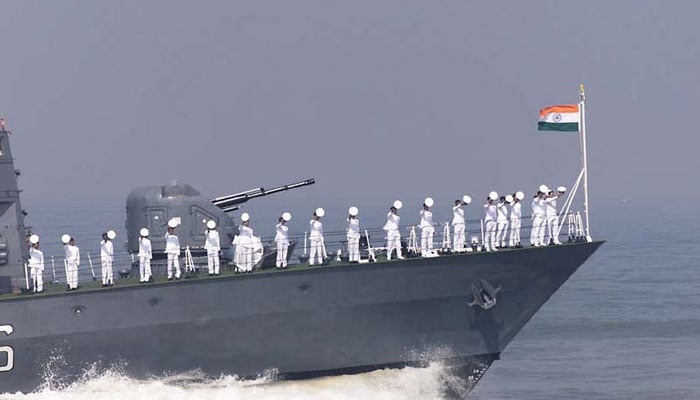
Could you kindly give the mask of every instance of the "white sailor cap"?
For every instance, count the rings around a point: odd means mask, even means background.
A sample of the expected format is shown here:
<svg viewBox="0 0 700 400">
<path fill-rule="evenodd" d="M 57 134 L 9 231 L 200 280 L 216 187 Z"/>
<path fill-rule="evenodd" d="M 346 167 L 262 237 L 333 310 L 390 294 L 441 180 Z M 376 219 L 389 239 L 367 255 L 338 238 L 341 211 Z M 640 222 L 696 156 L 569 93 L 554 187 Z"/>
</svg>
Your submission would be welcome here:
<svg viewBox="0 0 700 400">
<path fill-rule="evenodd" d="M 240 218 L 242 222 L 248 222 L 250 219 L 250 215 L 247 213 L 242 213 L 240 217 Z"/>
<path fill-rule="evenodd" d="M 395 200 L 393 203 L 393 207 L 397 209 L 401 209 L 403 204 L 401 200 Z"/>
<path fill-rule="evenodd" d="M 116 232 L 112 230 L 109 230 L 107 233 L 107 237 L 111 240 L 115 239 L 116 236 Z"/>
<path fill-rule="evenodd" d="M 348 211 L 349 215 L 353 216 L 357 216 L 359 212 L 359 209 L 355 206 L 353 206 L 348 209 Z"/>
<path fill-rule="evenodd" d="M 207 221 L 206 225 L 208 229 L 215 229 L 216 227 L 216 222 L 214 220 L 211 220 Z"/>
<path fill-rule="evenodd" d="M 319 217 L 323 217 L 325 215 L 325 211 L 322 207 L 318 207 L 315 211 L 315 213 L 314 214 Z"/>
<path fill-rule="evenodd" d="M 470 204 L 472 200 L 470 196 L 468 195 L 464 195 L 462 199 L 463 203 L 468 204 Z"/>
<path fill-rule="evenodd" d="M 547 193 L 549 192 L 549 188 L 545 185 L 543 184 L 539 186 L 539 191 L 543 193 Z"/>
<path fill-rule="evenodd" d="M 563 186 L 559 186 L 557 190 L 562 193 L 566 192 L 567 188 Z"/>
<path fill-rule="evenodd" d="M 514 200 L 513 196 L 509 194 L 505 196 L 505 201 L 509 203 L 512 203 Z"/>
<path fill-rule="evenodd" d="M 140 236 L 144 237 L 148 237 L 149 235 L 149 230 L 146 228 L 142 228 L 140 231 Z"/>
<path fill-rule="evenodd" d="M 432 197 L 426 197 L 424 201 L 424 204 L 428 207 L 432 207 L 434 203 L 434 201 Z"/>
<path fill-rule="evenodd" d="M 282 214 L 282 218 L 285 222 L 289 222 L 291 220 L 292 216 L 290 212 L 285 212 Z"/>
<path fill-rule="evenodd" d="M 517 193 L 516 191 L 515 197 L 519 200 L 523 200 L 525 196 L 523 192 L 522 191 L 518 191 Z"/>
<path fill-rule="evenodd" d="M 33 244 L 39 243 L 39 236 L 35 234 L 32 234 L 29 239 L 30 243 Z"/>
<path fill-rule="evenodd" d="M 172 218 L 168 221 L 167 226 L 170 228 L 176 228 L 178 224 L 177 225 L 177 220 L 173 218 Z"/>
<path fill-rule="evenodd" d="M 488 196 L 489 199 L 494 201 L 498 199 L 498 193 L 494 191 L 491 191 Z"/>
<path fill-rule="evenodd" d="M 61 237 L 61 240 L 63 244 L 68 244 L 70 242 L 71 238 L 71 236 L 67 234 L 63 234 Z"/>
</svg>

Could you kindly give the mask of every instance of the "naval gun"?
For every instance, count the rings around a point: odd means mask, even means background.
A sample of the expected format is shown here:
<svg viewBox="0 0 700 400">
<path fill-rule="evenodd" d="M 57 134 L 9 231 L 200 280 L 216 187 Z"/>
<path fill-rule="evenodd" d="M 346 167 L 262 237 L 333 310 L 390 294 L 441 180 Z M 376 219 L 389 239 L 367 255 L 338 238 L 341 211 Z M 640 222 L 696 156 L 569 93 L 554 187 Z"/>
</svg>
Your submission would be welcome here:
<svg viewBox="0 0 700 400">
<path fill-rule="evenodd" d="M 207 221 L 212 220 L 216 222 L 220 237 L 221 250 L 224 258 L 231 258 L 232 239 L 238 234 L 238 227 L 229 213 L 239 208 L 241 204 L 255 198 L 267 196 L 279 192 L 314 184 L 316 180 L 312 178 L 305 180 L 269 189 L 261 187 L 211 199 L 205 197 L 190 185 L 174 181 L 167 185 L 140 187 L 133 190 L 127 198 L 126 211 L 127 251 L 133 254 L 138 254 L 139 246 L 139 233 L 142 228 L 148 228 L 154 258 L 164 258 L 165 238 L 168 220 L 175 219 L 179 225 L 175 232 L 183 249 L 189 246 L 193 254 L 204 253 L 203 245 L 205 240 L 206 226 Z"/>
</svg>

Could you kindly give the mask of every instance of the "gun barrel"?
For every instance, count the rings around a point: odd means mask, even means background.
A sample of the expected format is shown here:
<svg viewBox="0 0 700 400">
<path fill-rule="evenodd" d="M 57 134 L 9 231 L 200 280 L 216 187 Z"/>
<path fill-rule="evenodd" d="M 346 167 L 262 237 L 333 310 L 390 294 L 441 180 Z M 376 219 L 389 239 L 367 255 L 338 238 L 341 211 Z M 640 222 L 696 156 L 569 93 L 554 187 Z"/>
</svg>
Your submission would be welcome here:
<svg viewBox="0 0 700 400">
<path fill-rule="evenodd" d="M 265 189 L 261 187 L 238 193 L 220 197 L 210 200 L 216 205 L 221 208 L 226 212 L 229 212 L 238 209 L 237 205 L 247 202 L 251 198 L 263 197 L 275 193 L 314 184 L 316 179 L 311 178 L 305 180 L 269 189 Z"/>
<path fill-rule="evenodd" d="M 245 191 L 229 195 L 219 197 L 209 200 L 215 204 L 227 201 L 231 199 L 236 198 L 247 196 L 265 191 L 263 187 L 258 187 L 260 188 L 255 188 Z"/>
</svg>

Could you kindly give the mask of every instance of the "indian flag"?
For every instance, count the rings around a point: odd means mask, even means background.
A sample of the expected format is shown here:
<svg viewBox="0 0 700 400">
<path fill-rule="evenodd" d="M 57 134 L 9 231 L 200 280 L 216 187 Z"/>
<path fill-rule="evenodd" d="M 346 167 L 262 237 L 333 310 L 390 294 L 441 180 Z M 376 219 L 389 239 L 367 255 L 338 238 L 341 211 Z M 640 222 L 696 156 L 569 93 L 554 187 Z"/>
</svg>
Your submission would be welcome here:
<svg viewBox="0 0 700 400">
<path fill-rule="evenodd" d="M 540 114 L 538 122 L 538 131 L 560 131 L 575 132 L 579 131 L 580 116 L 578 104 L 566 104 L 564 105 L 557 105 L 544 108 L 540 110 Z"/>
</svg>

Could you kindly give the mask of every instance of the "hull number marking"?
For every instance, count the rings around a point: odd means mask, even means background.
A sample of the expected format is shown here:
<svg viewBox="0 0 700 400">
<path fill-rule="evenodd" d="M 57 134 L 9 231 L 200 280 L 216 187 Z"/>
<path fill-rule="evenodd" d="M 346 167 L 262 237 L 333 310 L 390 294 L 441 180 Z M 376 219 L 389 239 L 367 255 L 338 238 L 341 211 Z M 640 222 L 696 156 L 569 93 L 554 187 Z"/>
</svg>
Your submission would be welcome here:
<svg viewBox="0 0 700 400">
<path fill-rule="evenodd" d="M 5 372 L 11 371 L 14 366 L 14 352 L 11 346 L 0 346 L 0 359 L 2 358 L 1 355 L 4 353 L 6 357 L 5 365 L 0 365 L 0 373 Z M 0 333 L 4 333 L 8 336 L 12 334 L 14 330 L 11 325 L 0 325 Z"/>
</svg>

